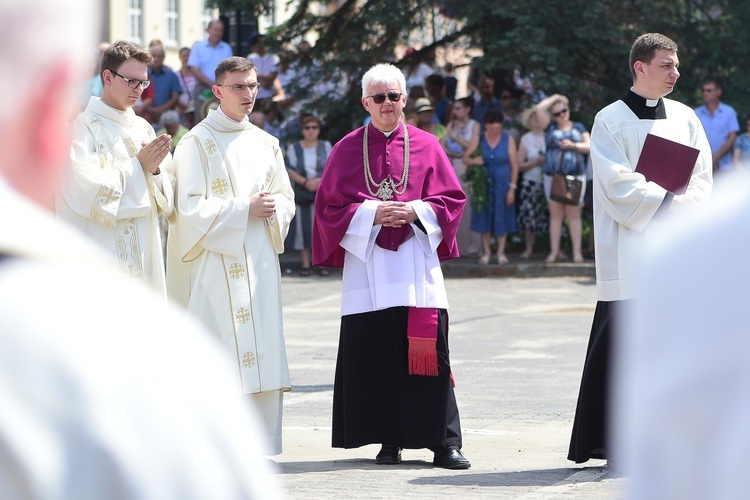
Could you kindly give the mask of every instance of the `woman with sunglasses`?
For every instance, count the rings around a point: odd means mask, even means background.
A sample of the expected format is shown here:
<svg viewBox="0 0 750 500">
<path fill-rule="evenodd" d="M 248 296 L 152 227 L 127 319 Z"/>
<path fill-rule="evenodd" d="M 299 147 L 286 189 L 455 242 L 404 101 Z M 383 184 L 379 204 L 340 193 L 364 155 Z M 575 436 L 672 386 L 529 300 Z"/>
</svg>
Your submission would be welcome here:
<svg viewBox="0 0 750 500">
<path fill-rule="evenodd" d="M 321 123 L 316 116 L 308 115 L 302 119 L 302 127 L 303 139 L 292 144 L 288 148 L 286 157 L 288 173 L 295 192 L 296 213 L 291 225 L 289 236 L 289 241 L 295 250 L 301 250 L 302 264 L 299 276 L 311 276 L 311 257 L 313 214 L 314 200 L 325 164 L 332 148 L 331 142 L 319 140 Z M 329 274 L 328 269 L 321 268 L 320 273 L 325 276 Z"/>
<path fill-rule="evenodd" d="M 584 196 L 585 188 L 581 190 L 579 204 L 569 205 L 550 199 L 550 195 L 553 176 L 557 173 L 575 176 L 585 187 L 586 183 L 585 175 L 586 165 L 585 155 L 590 153 L 590 135 L 583 125 L 570 119 L 569 98 L 559 94 L 554 94 L 537 104 L 535 114 L 540 126 L 545 130 L 546 142 L 545 162 L 543 167 L 545 192 L 550 212 L 550 253 L 545 260 L 547 264 L 557 262 L 562 256 L 560 247 L 563 219 L 567 216 L 573 251 L 573 260 L 577 263 L 584 262 L 581 247 L 582 234 L 581 201 Z"/>
</svg>

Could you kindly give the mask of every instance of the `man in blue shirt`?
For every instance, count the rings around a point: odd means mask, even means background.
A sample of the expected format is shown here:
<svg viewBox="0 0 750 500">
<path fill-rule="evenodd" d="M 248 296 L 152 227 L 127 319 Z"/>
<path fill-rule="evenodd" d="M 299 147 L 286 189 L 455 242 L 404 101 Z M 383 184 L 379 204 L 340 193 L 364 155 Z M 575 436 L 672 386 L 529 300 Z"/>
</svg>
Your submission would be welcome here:
<svg viewBox="0 0 750 500">
<path fill-rule="evenodd" d="M 165 51 L 163 46 L 158 44 L 150 47 L 150 52 L 153 57 L 153 62 L 148 70 L 148 77 L 154 88 L 154 99 L 152 104 L 148 110 L 149 121 L 153 124 L 158 124 L 163 113 L 169 110 L 173 110 L 177 105 L 182 88 L 176 73 L 170 69 L 164 66 Z"/>
<path fill-rule="evenodd" d="M 695 111 L 703 126 L 711 148 L 713 157 L 713 170 L 729 170 L 733 167 L 732 150 L 739 128 L 736 112 L 732 107 L 721 102 L 722 87 L 716 80 L 706 79 L 702 86 L 702 94 L 705 104 L 695 109 Z"/>
<path fill-rule="evenodd" d="M 229 44 L 223 41 L 224 25 L 219 19 L 210 21 L 206 29 L 208 36 L 206 40 L 194 43 L 188 61 L 188 67 L 198 81 L 194 93 L 195 122 L 201 121 L 205 117 L 202 113 L 203 102 L 213 97 L 212 88 L 215 83 L 215 69 L 220 62 L 232 56 L 233 52 Z"/>
</svg>

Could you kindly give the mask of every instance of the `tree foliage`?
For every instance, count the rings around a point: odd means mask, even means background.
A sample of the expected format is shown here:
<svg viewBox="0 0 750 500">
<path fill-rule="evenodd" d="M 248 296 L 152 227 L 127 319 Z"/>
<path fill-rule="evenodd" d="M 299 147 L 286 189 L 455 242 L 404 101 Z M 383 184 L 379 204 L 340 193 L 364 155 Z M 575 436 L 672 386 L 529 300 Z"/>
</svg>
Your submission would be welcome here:
<svg viewBox="0 0 750 500">
<path fill-rule="evenodd" d="M 743 91 L 750 87 L 750 73 L 745 66 L 750 50 L 750 34 L 745 21 L 750 18 L 750 3 L 724 0 L 566 0 L 562 2 L 487 0 L 344 0 L 333 14 L 313 14 L 313 1 L 299 0 L 295 14 L 289 21 L 273 29 L 270 38 L 281 44 L 296 41 L 308 33 L 316 33 L 318 37 L 313 49 L 313 57 L 322 62 L 320 77 L 325 78 L 340 71 L 352 85 L 343 101 L 318 102 L 318 109 L 337 130 L 336 138 L 360 123 L 364 115 L 359 100 L 358 78 L 362 71 L 379 62 L 389 61 L 399 65 L 418 60 L 431 50 L 440 47 L 477 48 L 481 53 L 472 64 L 510 80 L 514 72 L 531 80 L 535 87 L 549 93 L 562 93 L 569 96 L 581 121 L 590 124 L 595 113 L 606 104 L 620 97 L 632 82 L 627 62 L 630 45 L 638 34 L 657 31 L 674 39 L 679 47 L 681 77 L 673 97 L 690 105 L 700 105 L 699 87 L 702 79 L 709 76 L 718 77 L 724 84 L 724 100 L 735 106 L 740 114 L 750 110 L 750 96 Z M 216 0 L 220 8 L 245 8 L 257 12 L 269 11 L 270 0 Z M 426 37 L 422 49 L 406 58 L 396 59 L 395 48 L 407 45 L 416 31 Z"/>
</svg>

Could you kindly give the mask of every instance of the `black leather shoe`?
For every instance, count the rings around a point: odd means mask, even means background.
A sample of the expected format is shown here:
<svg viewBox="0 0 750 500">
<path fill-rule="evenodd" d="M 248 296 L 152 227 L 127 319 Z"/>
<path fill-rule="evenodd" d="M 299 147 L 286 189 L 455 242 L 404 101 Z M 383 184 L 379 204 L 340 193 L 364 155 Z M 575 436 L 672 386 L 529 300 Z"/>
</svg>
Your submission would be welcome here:
<svg viewBox="0 0 750 500">
<path fill-rule="evenodd" d="M 393 445 L 389 445 L 383 444 L 380 451 L 376 456 L 375 463 L 379 465 L 393 465 L 401 463 L 401 448 L 397 446 Z"/>
<path fill-rule="evenodd" d="M 433 465 L 448 469 L 469 469 L 471 465 L 468 459 L 464 457 L 459 447 L 455 446 L 450 446 L 436 451 L 434 455 Z"/>
</svg>

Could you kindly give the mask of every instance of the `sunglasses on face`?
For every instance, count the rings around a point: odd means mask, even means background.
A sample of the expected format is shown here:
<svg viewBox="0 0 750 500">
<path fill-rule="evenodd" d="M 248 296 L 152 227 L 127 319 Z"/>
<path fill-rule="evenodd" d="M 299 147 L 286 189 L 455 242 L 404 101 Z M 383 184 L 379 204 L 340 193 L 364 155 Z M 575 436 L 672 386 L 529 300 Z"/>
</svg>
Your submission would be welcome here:
<svg viewBox="0 0 750 500">
<path fill-rule="evenodd" d="M 564 108 L 557 112 L 553 113 L 552 114 L 553 117 L 559 117 L 563 115 L 564 113 L 568 112 L 568 108 Z"/>
<path fill-rule="evenodd" d="M 317 126 L 306 126 L 305 125 L 304 130 L 317 130 L 320 128 Z"/>
<path fill-rule="evenodd" d="M 377 94 L 366 97 L 372 98 L 374 103 L 381 104 L 385 102 L 386 97 L 392 102 L 396 102 L 400 100 L 402 93 L 393 92 L 386 94 Z"/>
</svg>

